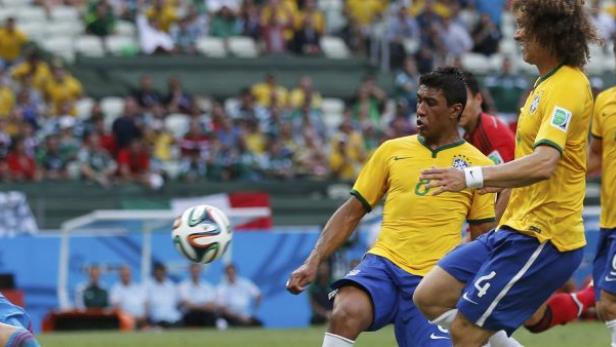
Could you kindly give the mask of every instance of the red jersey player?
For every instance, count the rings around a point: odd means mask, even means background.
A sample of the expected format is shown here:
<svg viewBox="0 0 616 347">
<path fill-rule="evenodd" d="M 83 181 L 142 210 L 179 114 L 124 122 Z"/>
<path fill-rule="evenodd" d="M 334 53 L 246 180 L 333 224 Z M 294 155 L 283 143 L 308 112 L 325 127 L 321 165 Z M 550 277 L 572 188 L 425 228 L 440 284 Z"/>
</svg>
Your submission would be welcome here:
<svg viewBox="0 0 616 347">
<path fill-rule="evenodd" d="M 515 135 L 507 125 L 493 116 L 483 112 L 481 107 L 483 100 L 477 79 L 469 72 L 465 72 L 464 76 L 467 87 L 467 103 L 459 123 L 465 132 L 464 138 L 497 164 L 513 160 L 515 156 Z M 529 331 L 536 333 L 544 331 L 554 326 L 564 324 L 577 319 L 581 313 L 595 304 L 594 287 L 590 286 L 576 293 L 556 293 L 524 324 Z M 499 219 L 507 204 L 509 195 L 508 190 L 500 194 L 496 205 L 497 217 Z"/>
</svg>

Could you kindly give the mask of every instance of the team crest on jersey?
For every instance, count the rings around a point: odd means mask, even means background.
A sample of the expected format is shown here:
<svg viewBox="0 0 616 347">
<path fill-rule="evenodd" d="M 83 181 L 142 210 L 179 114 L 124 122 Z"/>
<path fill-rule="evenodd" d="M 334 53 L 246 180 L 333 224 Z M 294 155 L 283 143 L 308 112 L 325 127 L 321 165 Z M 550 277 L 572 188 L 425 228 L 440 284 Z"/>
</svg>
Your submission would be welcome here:
<svg viewBox="0 0 616 347">
<path fill-rule="evenodd" d="M 453 157 L 453 167 L 459 170 L 463 170 L 465 168 L 470 167 L 469 159 L 466 156 L 462 155 L 457 155 Z"/>
<path fill-rule="evenodd" d="M 533 100 L 530 106 L 530 113 L 534 113 L 537 109 L 539 105 L 541 96 L 540 95 L 536 95 Z"/>
</svg>

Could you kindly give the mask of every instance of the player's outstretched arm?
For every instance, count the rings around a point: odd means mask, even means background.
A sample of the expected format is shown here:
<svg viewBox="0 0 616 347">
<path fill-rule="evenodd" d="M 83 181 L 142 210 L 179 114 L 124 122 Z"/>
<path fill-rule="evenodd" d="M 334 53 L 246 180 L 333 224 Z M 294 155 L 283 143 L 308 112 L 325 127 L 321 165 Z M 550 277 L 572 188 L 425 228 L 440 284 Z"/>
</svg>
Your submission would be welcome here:
<svg viewBox="0 0 616 347">
<path fill-rule="evenodd" d="M 304 263 L 292 273 L 286 285 L 288 291 L 294 294 L 298 294 L 304 290 L 306 286 L 312 282 L 316 276 L 318 266 L 322 260 L 326 259 L 345 242 L 352 233 L 361 219 L 367 213 L 361 202 L 354 197 L 350 197 L 346 202 L 342 204 L 330 218 L 324 228 L 314 248 Z"/>
<path fill-rule="evenodd" d="M 532 154 L 523 157 L 510 162 L 493 166 L 467 168 L 464 172 L 453 168 L 434 168 L 423 171 L 420 177 L 422 179 L 430 180 L 430 183 L 425 186 L 428 188 L 437 188 L 433 195 L 437 195 L 449 191 L 455 192 L 460 191 L 468 187 L 473 188 L 511 188 L 527 186 L 549 178 L 555 170 L 560 159 L 561 153 L 556 149 L 549 146 L 538 146 Z"/>
</svg>

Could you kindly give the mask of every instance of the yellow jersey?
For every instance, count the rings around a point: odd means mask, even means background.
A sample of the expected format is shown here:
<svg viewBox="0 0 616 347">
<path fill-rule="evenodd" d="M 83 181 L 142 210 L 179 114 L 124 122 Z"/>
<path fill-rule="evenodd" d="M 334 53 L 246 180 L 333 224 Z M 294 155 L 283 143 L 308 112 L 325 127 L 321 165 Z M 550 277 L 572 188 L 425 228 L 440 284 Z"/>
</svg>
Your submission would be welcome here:
<svg viewBox="0 0 616 347">
<path fill-rule="evenodd" d="M 387 10 L 388 4 L 386 1 L 378 0 L 346 0 L 346 9 L 350 17 L 354 19 L 358 25 L 362 26 L 366 26 L 372 23 L 375 19 L 379 15 Z"/>
<path fill-rule="evenodd" d="M 545 76 L 537 80 L 522 109 L 519 117 L 516 136 L 515 159 L 531 154 L 536 147 L 544 145 L 553 147 L 561 153 L 561 158 L 555 171 L 549 179 L 524 187 L 513 189 L 508 205 L 501 220 L 501 225 L 505 225 L 525 234 L 536 238 L 541 242 L 550 241 L 560 251 L 568 251 L 583 247 L 586 243 L 582 216 L 586 182 L 586 170 L 588 135 L 593 105 L 593 98 L 588 79 L 581 70 L 567 66 L 560 66 Z"/>
<path fill-rule="evenodd" d="M 26 44 L 28 40 L 27 35 L 20 31 L 16 29 L 12 32 L 10 32 L 5 28 L 0 28 L 0 58 L 9 62 L 12 62 L 18 58 L 21 53 L 22 47 Z"/>
<path fill-rule="evenodd" d="M 276 97 L 277 105 L 284 108 L 287 104 L 288 98 L 288 92 L 286 88 L 282 86 L 276 86 L 274 87 L 267 83 L 259 83 L 251 87 L 251 92 L 255 99 L 256 103 L 264 107 L 270 107 L 272 103 L 272 97 Z"/>
<path fill-rule="evenodd" d="M 44 62 L 41 62 L 36 65 L 32 65 L 29 61 L 25 61 L 16 66 L 12 69 L 11 74 L 13 78 L 22 82 L 31 75 L 32 79 L 32 87 L 43 93 L 48 80 L 51 79 L 51 72 L 48 65 Z"/>
<path fill-rule="evenodd" d="M 67 103 L 71 104 L 70 115 L 76 115 L 76 110 L 74 103 L 81 95 L 83 91 L 81 83 L 74 77 L 67 75 L 61 82 L 53 78 L 49 79 L 46 84 L 45 93 L 46 97 L 50 101 L 53 115 L 58 115 L 62 108 L 63 103 Z"/>
<path fill-rule="evenodd" d="M 434 196 L 425 186 L 429 181 L 419 180 L 420 172 L 431 167 L 454 167 L 461 169 L 465 167 L 478 165 L 485 166 L 491 165 L 492 161 L 473 146 L 463 140 L 433 150 L 425 145 L 422 137 L 415 135 L 387 141 L 378 148 L 362 170 L 351 192 L 363 205 L 366 210 L 370 210 L 386 195 L 381 228 L 376 242 L 368 252 L 388 259 L 404 270 L 414 275 L 423 276 L 445 255 L 461 243 L 461 233 L 465 220 L 471 223 L 483 223 L 495 220 L 494 204 L 495 194 L 481 195 L 473 190 L 466 189 L 460 192 L 449 192 Z"/>
<path fill-rule="evenodd" d="M 601 214 L 600 227 L 605 228 L 616 228 L 616 87 L 612 87 L 598 95 L 595 104 L 592 125 L 592 136 L 602 141 L 602 167 L 601 190 Z"/>
<path fill-rule="evenodd" d="M 15 104 L 15 96 L 12 90 L 7 86 L 0 86 L 0 117 L 8 117 L 9 113 L 12 111 Z"/>
</svg>

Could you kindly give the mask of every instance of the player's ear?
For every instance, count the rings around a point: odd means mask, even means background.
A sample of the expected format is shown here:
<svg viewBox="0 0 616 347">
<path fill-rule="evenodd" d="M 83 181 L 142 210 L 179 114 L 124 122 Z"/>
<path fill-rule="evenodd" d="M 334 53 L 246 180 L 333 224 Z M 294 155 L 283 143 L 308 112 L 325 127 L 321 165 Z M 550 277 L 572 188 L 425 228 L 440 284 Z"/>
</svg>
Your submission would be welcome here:
<svg viewBox="0 0 616 347">
<path fill-rule="evenodd" d="M 448 109 L 450 109 L 450 113 L 449 118 L 452 119 L 458 120 L 458 119 L 460 115 L 463 111 L 464 109 L 464 105 L 460 103 L 455 103 Z"/>
</svg>

